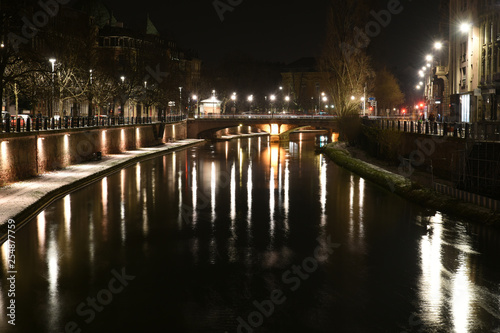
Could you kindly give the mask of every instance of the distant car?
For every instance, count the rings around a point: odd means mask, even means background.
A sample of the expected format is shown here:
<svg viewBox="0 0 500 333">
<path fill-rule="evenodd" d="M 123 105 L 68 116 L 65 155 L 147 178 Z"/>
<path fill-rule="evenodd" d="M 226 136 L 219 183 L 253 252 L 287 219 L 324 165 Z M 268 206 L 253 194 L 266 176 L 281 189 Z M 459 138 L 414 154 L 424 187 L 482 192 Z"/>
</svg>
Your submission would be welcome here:
<svg viewBox="0 0 500 333">
<path fill-rule="evenodd" d="M 20 119 L 20 124 L 21 126 L 25 126 L 27 124 L 27 120 L 32 118 L 28 115 L 11 115 L 11 125 L 12 127 L 17 126 L 17 119 Z"/>
</svg>

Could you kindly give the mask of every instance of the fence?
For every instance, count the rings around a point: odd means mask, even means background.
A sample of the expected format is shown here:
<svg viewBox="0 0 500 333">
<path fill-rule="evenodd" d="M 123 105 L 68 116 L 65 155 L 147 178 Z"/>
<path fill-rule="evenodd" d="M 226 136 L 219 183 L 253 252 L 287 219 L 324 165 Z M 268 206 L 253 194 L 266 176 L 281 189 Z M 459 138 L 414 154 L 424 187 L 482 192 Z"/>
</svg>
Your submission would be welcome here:
<svg viewBox="0 0 500 333">
<path fill-rule="evenodd" d="M 186 119 L 186 115 L 173 115 L 162 117 L 64 117 L 52 118 L 44 117 L 30 118 L 2 119 L 0 122 L 0 133 L 9 133 L 34 132 L 52 130 L 63 130 L 73 128 L 82 128 L 118 126 L 139 124 L 164 123 L 172 123 L 181 121 Z"/>
<path fill-rule="evenodd" d="M 468 139 L 481 140 L 500 141 L 500 122 L 457 123 L 421 121 L 382 119 L 377 119 L 375 120 L 365 120 L 365 124 L 377 127 L 381 129 L 386 129 L 395 130 L 403 132 L 444 136 L 449 136 Z"/>
</svg>

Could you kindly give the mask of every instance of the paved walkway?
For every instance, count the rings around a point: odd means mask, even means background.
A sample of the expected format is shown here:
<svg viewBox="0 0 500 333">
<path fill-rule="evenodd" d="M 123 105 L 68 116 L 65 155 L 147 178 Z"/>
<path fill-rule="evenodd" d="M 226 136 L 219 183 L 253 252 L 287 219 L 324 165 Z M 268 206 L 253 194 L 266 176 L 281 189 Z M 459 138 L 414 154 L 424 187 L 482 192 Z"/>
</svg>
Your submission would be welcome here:
<svg viewBox="0 0 500 333">
<path fill-rule="evenodd" d="M 51 202 L 53 198 L 76 188 L 81 187 L 114 171 L 136 161 L 149 156 L 159 155 L 172 150 L 185 147 L 202 142 L 205 140 L 189 139 L 178 141 L 159 146 L 139 149 L 120 154 L 103 156 L 102 161 L 96 161 L 70 166 L 60 171 L 46 173 L 29 180 L 17 182 L 0 188 L 0 227 L 4 227 L 9 219 L 14 219 L 17 223 L 26 221 L 18 221 L 17 218 L 25 220 L 37 211 L 40 206 Z"/>
</svg>

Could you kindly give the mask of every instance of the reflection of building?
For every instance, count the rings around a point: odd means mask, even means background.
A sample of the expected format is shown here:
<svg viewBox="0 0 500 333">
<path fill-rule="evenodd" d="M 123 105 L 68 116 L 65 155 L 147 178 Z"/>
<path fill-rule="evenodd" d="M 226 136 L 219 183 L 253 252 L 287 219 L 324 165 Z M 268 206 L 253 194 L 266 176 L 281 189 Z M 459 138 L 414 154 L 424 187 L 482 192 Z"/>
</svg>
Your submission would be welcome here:
<svg viewBox="0 0 500 333">
<path fill-rule="evenodd" d="M 453 118 L 450 115 L 450 107 L 449 68 L 448 63 L 449 59 L 448 46 L 446 42 L 449 38 L 449 5 L 448 1 L 441 1 L 439 9 L 440 22 L 439 25 L 439 37 L 434 46 L 432 54 L 432 60 L 426 59 L 432 66 L 429 75 L 425 78 L 424 93 L 427 107 L 426 112 L 427 118 L 431 113 L 436 117 L 441 116 L 436 119 L 444 119 L 449 120 Z"/>
<path fill-rule="evenodd" d="M 290 109 L 298 109 L 299 111 L 318 110 L 323 107 L 320 97 L 322 92 L 326 90 L 327 85 L 324 74 L 318 71 L 316 60 L 313 58 L 303 58 L 286 66 L 281 74 L 282 76 L 282 84 L 286 94 L 288 94 L 293 102 L 290 106 Z"/>
</svg>

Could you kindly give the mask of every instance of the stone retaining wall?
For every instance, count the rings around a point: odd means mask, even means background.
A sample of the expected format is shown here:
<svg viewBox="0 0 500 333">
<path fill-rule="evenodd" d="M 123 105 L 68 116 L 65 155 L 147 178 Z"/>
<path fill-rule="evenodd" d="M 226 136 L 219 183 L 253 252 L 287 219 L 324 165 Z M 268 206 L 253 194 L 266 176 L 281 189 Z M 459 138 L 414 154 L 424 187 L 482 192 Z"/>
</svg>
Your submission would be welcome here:
<svg viewBox="0 0 500 333">
<path fill-rule="evenodd" d="M 69 165 L 76 164 L 93 159 L 95 153 L 101 152 L 103 156 L 110 154 L 117 154 L 143 147 L 149 147 L 186 138 L 187 131 L 186 122 L 171 124 L 156 124 L 134 125 L 92 128 L 85 128 L 51 131 L 3 134 L 0 138 L 0 185 L 25 179 L 44 173 L 61 169 Z M 161 126 L 165 126 L 163 132 Z"/>
</svg>

